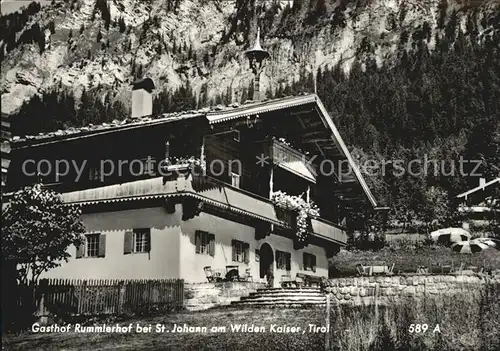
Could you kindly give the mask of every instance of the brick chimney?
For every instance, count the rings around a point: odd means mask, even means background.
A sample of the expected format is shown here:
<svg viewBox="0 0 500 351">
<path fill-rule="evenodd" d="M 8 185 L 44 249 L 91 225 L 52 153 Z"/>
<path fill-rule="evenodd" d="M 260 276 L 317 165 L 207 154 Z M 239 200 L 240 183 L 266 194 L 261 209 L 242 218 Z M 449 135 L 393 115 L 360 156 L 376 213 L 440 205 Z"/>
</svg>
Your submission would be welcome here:
<svg viewBox="0 0 500 351">
<path fill-rule="evenodd" d="M 153 109 L 153 103 L 152 92 L 155 88 L 153 81 L 149 78 L 145 78 L 134 81 L 132 84 L 132 113 L 131 118 L 138 118 L 152 115 Z"/>
</svg>

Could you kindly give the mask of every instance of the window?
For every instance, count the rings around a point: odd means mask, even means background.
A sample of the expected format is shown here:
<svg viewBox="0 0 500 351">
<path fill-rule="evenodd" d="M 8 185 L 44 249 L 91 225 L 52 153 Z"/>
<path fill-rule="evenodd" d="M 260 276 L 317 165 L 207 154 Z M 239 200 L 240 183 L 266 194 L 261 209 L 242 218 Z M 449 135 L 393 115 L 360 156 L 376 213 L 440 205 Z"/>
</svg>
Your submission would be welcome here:
<svg viewBox="0 0 500 351">
<path fill-rule="evenodd" d="M 143 158 L 136 161 L 140 161 L 138 162 L 130 162 L 129 165 L 129 169 L 132 176 L 154 175 L 153 174 L 154 170 L 154 166 L 156 163 L 156 159 L 151 157 L 151 156 L 146 157 L 148 158 Z"/>
<path fill-rule="evenodd" d="M 215 236 L 212 234 L 202 231 L 196 231 L 195 235 L 195 239 L 196 253 L 199 254 L 204 254 L 212 256 L 214 256 L 215 252 Z"/>
<path fill-rule="evenodd" d="M 276 252 L 276 257 L 277 269 L 289 271 L 291 270 L 291 254 L 287 252 L 277 251 Z"/>
<path fill-rule="evenodd" d="M 150 252 L 151 246 L 151 232 L 149 228 L 142 228 L 138 229 L 134 229 L 133 231 L 126 231 L 124 235 L 124 254 L 137 253 L 141 253 Z"/>
<path fill-rule="evenodd" d="M 235 262 L 243 262 L 248 263 L 249 261 L 249 244 L 236 240 L 232 240 L 232 260 Z"/>
<path fill-rule="evenodd" d="M 240 131 L 238 130 L 234 130 L 233 133 L 234 133 L 233 136 L 234 141 L 239 142 L 240 142 Z"/>
<path fill-rule="evenodd" d="M 238 188 L 240 187 L 240 175 L 232 172 L 231 175 L 231 185 Z"/>
<path fill-rule="evenodd" d="M 85 256 L 88 257 L 98 257 L 99 249 L 99 234 L 89 234 L 91 235 L 86 235 L 86 251 Z"/>
<path fill-rule="evenodd" d="M 150 229 L 134 229 L 133 234 L 134 232 L 134 252 L 149 252 L 150 242 Z"/>
<path fill-rule="evenodd" d="M 93 234 L 89 234 L 85 235 L 85 239 L 83 243 L 77 248 L 76 258 L 89 257 L 89 258 L 94 257 L 105 257 L 106 241 L 106 236 L 102 234 L 97 233 Z"/>
<path fill-rule="evenodd" d="M 316 270 L 316 256 L 312 254 L 307 253 L 303 253 L 303 262 L 304 270 L 308 271 L 312 271 L 315 272 Z"/>
<path fill-rule="evenodd" d="M 260 261 L 260 251 L 261 250 L 257 249 L 255 251 L 255 261 L 258 262 Z"/>
<path fill-rule="evenodd" d="M 89 180 L 99 180 L 101 179 L 100 174 L 100 168 L 98 167 L 91 167 L 89 170 Z"/>
</svg>

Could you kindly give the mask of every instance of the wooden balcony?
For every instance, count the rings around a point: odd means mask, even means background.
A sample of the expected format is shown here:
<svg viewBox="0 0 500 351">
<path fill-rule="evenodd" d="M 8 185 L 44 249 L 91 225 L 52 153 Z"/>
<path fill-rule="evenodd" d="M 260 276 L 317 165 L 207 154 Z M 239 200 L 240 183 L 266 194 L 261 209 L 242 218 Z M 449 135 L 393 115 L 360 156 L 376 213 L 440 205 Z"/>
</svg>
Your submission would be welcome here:
<svg viewBox="0 0 500 351">
<path fill-rule="evenodd" d="M 316 236 L 323 237 L 331 241 L 334 241 L 338 243 L 347 243 L 347 235 L 345 230 L 334 224 L 323 219 L 319 218 L 311 219 L 312 229 Z"/>
<path fill-rule="evenodd" d="M 273 163 L 274 164 L 284 169 L 313 183 L 316 183 L 316 171 L 311 164 L 307 163 L 308 159 L 304 154 L 285 144 L 276 140 L 271 140 L 270 157 Z"/>
<path fill-rule="evenodd" d="M 119 206 L 118 203 L 134 201 L 170 199 L 174 201 L 180 201 L 184 204 L 182 199 L 190 198 L 209 207 L 217 208 L 219 212 L 231 213 L 235 214 L 235 218 L 251 218 L 266 222 L 285 229 L 294 230 L 296 223 L 296 212 L 276 207 L 271 200 L 229 185 L 219 180 L 202 175 L 182 174 L 178 178 L 169 180 L 162 177 L 154 178 L 78 191 L 63 194 L 63 201 L 70 203 L 74 203 L 88 206 L 103 203 L 114 204 Z M 311 219 L 312 236 L 327 242 L 343 245 L 347 244 L 347 237 L 343 229 L 322 219 Z"/>
</svg>

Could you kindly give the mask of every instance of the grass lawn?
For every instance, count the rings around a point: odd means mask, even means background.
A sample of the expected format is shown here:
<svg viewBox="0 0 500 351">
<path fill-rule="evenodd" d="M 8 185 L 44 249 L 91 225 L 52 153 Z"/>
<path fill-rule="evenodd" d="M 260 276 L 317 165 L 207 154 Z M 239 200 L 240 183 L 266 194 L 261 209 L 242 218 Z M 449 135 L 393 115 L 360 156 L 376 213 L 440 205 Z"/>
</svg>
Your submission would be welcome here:
<svg viewBox="0 0 500 351">
<path fill-rule="evenodd" d="M 270 324 L 285 325 L 296 327 L 307 328 L 309 324 L 324 325 L 325 311 L 320 309 L 250 309 L 242 310 L 220 309 L 197 312 L 185 312 L 157 317 L 153 317 L 116 322 L 108 322 L 108 325 L 114 325 L 127 326 L 131 323 L 146 326 L 151 324 L 153 331 L 149 333 L 92 333 L 77 333 L 73 331 L 66 333 L 39 333 L 27 332 L 17 335 L 4 335 L 3 342 L 3 350 L 63 350 L 87 349 L 100 350 L 164 350 L 168 349 L 181 350 L 225 349 L 230 350 L 256 350 L 315 349 L 323 345 L 324 333 L 304 333 L 306 334 L 274 333 L 270 332 Z M 184 323 L 193 327 L 208 327 L 209 331 L 205 333 L 155 333 L 155 324 L 164 324 L 167 330 L 172 330 L 173 324 L 184 325 Z M 239 323 L 266 327 L 266 333 L 238 332 L 231 332 L 230 326 Z M 210 327 L 223 326 L 227 328 L 226 332 L 210 332 Z M 100 325 L 99 321 L 94 325 Z"/>
<path fill-rule="evenodd" d="M 342 251 L 331 259 L 330 263 L 333 276 L 357 276 L 356 264 L 361 263 L 366 265 L 377 264 L 384 262 L 389 265 L 395 264 L 394 272 L 415 273 L 418 266 L 431 266 L 437 268 L 441 265 L 453 265 L 457 268 L 462 262 L 466 265 L 483 266 L 485 270 L 500 270 L 500 251 L 495 249 L 490 249 L 474 254 L 461 254 L 453 251 L 449 248 L 438 246 L 403 246 L 399 247 L 395 243 L 378 251 Z"/>
<path fill-rule="evenodd" d="M 65 333 L 60 332 L 42 333 L 25 332 L 17 335 L 3 335 L 3 350 L 73 350 L 77 349 L 112 350 L 324 350 L 325 331 L 310 332 L 309 325 L 324 326 L 326 314 L 325 309 L 243 309 L 219 308 L 200 312 L 184 312 L 156 317 L 139 318 L 106 322 L 110 326 L 119 325 L 123 327 L 133 324 L 133 333 L 85 333 L 72 331 Z M 490 284 L 479 290 L 466 290 L 452 297 L 444 295 L 428 295 L 424 298 L 415 298 L 396 300 L 387 307 L 357 307 L 332 305 L 330 316 L 330 350 L 341 351 L 419 350 L 459 351 L 474 350 L 500 350 L 500 284 Z M 266 328 L 264 332 L 233 332 L 230 326 L 239 324 L 253 325 Z M 171 332 L 175 323 L 179 326 L 208 327 L 206 333 L 180 332 Z M 274 324 L 278 326 L 301 327 L 299 331 L 280 332 L 279 327 L 273 332 L 270 326 Z M 426 324 L 429 330 L 425 332 L 410 332 L 411 324 Z M 151 333 L 135 333 L 136 323 L 144 327 L 152 326 Z M 169 332 L 155 332 L 156 324 L 164 325 Z M 95 320 L 85 325 L 98 326 L 104 322 Z M 213 327 L 225 327 L 226 331 L 209 331 Z M 434 332 L 436 325 L 440 325 L 440 332 Z"/>
</svg>

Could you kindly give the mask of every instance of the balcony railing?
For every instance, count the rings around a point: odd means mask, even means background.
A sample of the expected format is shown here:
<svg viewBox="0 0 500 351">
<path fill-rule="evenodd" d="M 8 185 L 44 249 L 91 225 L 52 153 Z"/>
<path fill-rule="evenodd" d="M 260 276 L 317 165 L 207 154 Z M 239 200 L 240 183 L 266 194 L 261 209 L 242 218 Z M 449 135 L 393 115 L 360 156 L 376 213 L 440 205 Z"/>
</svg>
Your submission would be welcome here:
<svg viewBox="0 0 500 351">
<path fill-rule="evenodd" d="M 332 223 L 320 218 L 312 218 L 311 221 L 313 232 L 318 236 L 326 238 L 335 241 L 339 243 L 347 243 L 347 235 L 345 230 L 339 227 Z"/>
<path fill-rule="evenodd" d="M 97 188 L 71 192 L 63 194 L 63 201 L 71 203 L 77 203 L 90 205 L 100 203 L 115 203 L 125 201 L 138 201 L 142 200 L 188 196 L 194 197 L 201 201 L 228 211 L 255 218 L 287 228 L 292 229 L 296 227 L 296 215 L 294 211 L 282 209 L 274 205 L 271 200 L 259 196 L 229 185 L 221 181 L 205 176 L 193 176 L 180 175 L 177 179 L 167 180 L 162 177 L 147 179 Z M 319 238 L 340 244 L 346 244 L 347 237 L 342 229 L 331 223 L 319 218 L 312 218 L 311 223 L 313 235 Z"/>
<path fill-rule="evenodd" d="M 274 164 L 284 169 L 308 180 L 315 183 L 316 171 L 313 166 L 309 163 L 307 158 L 304 154 L 285 144 L 274 139 L 271 144 L 270 153 L 270 157 L 273 163 Z"/>
</svg>

